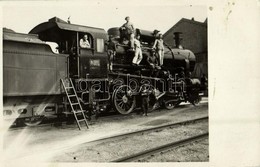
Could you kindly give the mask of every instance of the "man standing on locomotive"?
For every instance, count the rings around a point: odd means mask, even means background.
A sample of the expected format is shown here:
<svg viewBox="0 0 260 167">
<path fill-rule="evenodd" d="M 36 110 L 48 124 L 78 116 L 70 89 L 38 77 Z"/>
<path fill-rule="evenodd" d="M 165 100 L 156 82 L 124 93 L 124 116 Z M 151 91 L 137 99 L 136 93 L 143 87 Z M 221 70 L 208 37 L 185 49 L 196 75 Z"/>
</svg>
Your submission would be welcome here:
<svg viewBox="0 0 260 167">
<path fill-rule="evenodd" d="M 158 39 L 155 40 L 153 47 L 153 50 L 154 48 L 158 56 L 159 61 L 159 65 L 161 66 L 163 65 L 164 51 L 164 47 L 163 42 L 162 35 L 160 32 Z"/>
<path fill-rule="evenodd" d="M 141 45 L 139 39 L 140 39 L 140 35 L 138 34 L 134 40 L 134 45 L 135 55 L 132 61 L 133 65 L 139 65 L 143 57 L 142 54 Z"/>
<path fill-rule="evenodd" d="M 154 52 L 150 53 L 152 54 L 149 54 L 149 56 L 147 56 L 147 62 L 152 69 L 151 74 L 151 76 L 157 77 L 160 69 L 162 68 L 158 65 L 158 59 L 156 57 Z"/>
<path fill-rule="evenodd" d="M 109 39 L 107 43 L 107 50 L 108 58 L 109 66 L 109 70 L 112 71 L 112 61 L 116 53 L 116 44 L 112 41 L 112 37 L 110 34 Z"/>
<path fill-rule="evenodd" d="M 125 19 L 126 21 L 127 22 L 123 24 L 120 28 L 121 31 L 125 31 L 128 39 L 130 42 L 130 46 L 133 51 L 134 47 L 134 36 L 135 32 L 134 25 L 130 22 L 130 18 L 128 15 Z"/>
</svg>

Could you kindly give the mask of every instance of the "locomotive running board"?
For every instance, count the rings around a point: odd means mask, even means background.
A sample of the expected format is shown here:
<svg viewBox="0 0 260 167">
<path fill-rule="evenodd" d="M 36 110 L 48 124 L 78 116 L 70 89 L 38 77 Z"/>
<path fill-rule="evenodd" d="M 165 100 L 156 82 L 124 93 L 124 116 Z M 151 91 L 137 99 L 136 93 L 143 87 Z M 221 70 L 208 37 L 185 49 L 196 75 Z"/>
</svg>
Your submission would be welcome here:
<svg viewBox="0 0 260 167">
<path fill-rule="evenodd" d="M 61 79 L 62 84 L 66 94 L 68 100 L 70 105 L 75 118 L 78 126 L 79 130 L 81 130 L 80 122 L 84 121 L 87 127 L 88 128 L 89 128 L 87 120 L 84 112 L 86 111 L 84 110 L 83 110 L 78 97 L 73 84 L 71 78 L 67 78 L 69 79 Z M 80 119 L 78 118 L 81 114 L 82 118 Z M 68 85 L 65 84 L 65 81 L 68 81 L 66 82 Z"/>
</svg>

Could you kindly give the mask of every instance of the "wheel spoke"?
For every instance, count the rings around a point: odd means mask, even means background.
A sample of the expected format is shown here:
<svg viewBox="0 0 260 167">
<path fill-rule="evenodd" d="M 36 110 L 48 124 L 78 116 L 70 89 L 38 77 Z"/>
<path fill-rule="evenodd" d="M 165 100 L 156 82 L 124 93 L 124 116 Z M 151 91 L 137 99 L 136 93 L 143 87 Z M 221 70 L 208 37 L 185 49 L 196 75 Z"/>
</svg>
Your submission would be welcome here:
<svg viewBox="0 0 260 167">
<path fill-rule="evenodd" d="M 121 108 L 124 110 L 125 110 L 125 105 L 124 102 Z"/>
<path fill-rule="evenodd" d="M 116 97 L 120 97 L 117 99 L 120 99 L 124 96 L 121 94 L 117 94 Z"/>
<path fill-rule="evenodd" d="M 122 108 L 123 103 L 124 104 L 122 100 L 119 104 L 118 102 L 118 106 Z"/>
<path fill-rule="evenodd" d="M 124 104 L 126 105 L 126 109 L 129 110 L 131 107 L 132 106 L 128 103 Z"/>
<path fill-rule="evenodd" d="M 120 102 L 124 100 L 121 99 L 116 99 L 116 102 Z"/>
<path fill-rule="evenodd" d="M 133 103 L 132 98 L 131 100 L 130 99 L 127 103 L 130 107 Z"/>
</svg>

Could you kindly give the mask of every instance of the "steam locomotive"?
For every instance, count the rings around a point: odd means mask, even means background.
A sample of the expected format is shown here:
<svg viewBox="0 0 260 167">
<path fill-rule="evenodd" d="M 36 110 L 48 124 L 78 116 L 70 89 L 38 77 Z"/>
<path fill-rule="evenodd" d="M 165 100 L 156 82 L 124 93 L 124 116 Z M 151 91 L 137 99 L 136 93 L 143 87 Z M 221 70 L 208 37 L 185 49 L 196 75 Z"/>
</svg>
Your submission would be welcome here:
<svg viewBox="0 0 260 167">
<path fill-rule="evenodd" d="M 134 52 L 129 50 L 128 44 L 124 42 L 120 36 L 120 32 L 118 27 L 110 28 L 107 33 L 104 29 L 72 24 L 66 22 L 54 16 L 46 22 L 40 24 L 35 27 L 27 34 L 16 33 L 10 30 L 4 29 L 3 34 L 3 100 L 4 107 L 3 111 L 4 119 L 13 119 L 17 122 L 31 126 L 39 124 L 44 117 L 56 117 L 71 112 L 65 92 L 60 79 L 71 79 L 81 104 L 89 115 L 107 111 L 112 108 L 122 114 L 128 114 L 132 112 L 140 106 L 139 99 L 140 92 L 144 90 L 149 90 L 151 99 L 150 102 L 151 110 L 156 105 L 165 107 L 171 109 L 182 102 L 188 101 L 195 105 L 200 101 L 199 92 L 199 81 L 195 79 L 190 78 L 190 73 L 194 70 L 195 62 L 195 56 L 190 50 L 168 47 L 165 43 L 164 65 L 157 71 L 157 75 L 152 75 L 152 69 L 147 64 L 146 57 L 154 53 L 151 47 L 156 37 L 153 31 L 148 31 L 140 29 L 136 29 L 136 33 L 140 35 L 140 40 L 142 44 L 143 59 L 139 66 L 132 66 L 131 62 L 134 56 Z M 112 59 L 112 71 L 109 70 L 106 43 L 109 35 L 116 45 L 116 53 Z M 89 38 L 90 48 L 80 48 L 79 41 L 86 33 Z M 175 34 L 176 43 L 179 44 L 179 33 Z"/>
</svg>

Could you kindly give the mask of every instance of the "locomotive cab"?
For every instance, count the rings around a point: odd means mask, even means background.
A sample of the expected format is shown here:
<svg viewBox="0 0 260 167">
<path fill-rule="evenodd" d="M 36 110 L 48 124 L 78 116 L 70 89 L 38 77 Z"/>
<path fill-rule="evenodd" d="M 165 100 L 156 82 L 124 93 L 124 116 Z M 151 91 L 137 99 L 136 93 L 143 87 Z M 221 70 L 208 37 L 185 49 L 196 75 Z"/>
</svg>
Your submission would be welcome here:
<svg viewBox="0 0 260 167">
<path fill-rule="evenodd" d="M 107 78 L 107 57 L 105 51 L 104 43 L 107 39 L 107 35 L 104 29 L 90 27 L 70 24 L 56 17 L 55 17 L 46 22 L 42 23 L 32 29 L 29 33 L 34 34 L 38 34 L 40 39 L 44 41 L 57 42 L 58 46 L 59 53 L 69 54 L 69 65 L 68 63 L 69 76 L 72 78 Z M 90 47 L 86 48 L 80 47 L 80 40 L 85 36 L 83 35 L 88 35 L 88 40 Z"/>
<path fill-rule="evenodd" d="M 85 26 L 72 24 L 66 22 L 56 17 L 55 17 L 46 22 L 42 23 L 33 28 L 29 33 L 37 34 L 41 40 L 46 41 L 56 42 L 59 46 L 59 53 L 69 54 L 68 63 L 67 69 L 69 74 L 69 78 L 72 78 L 73 83 L 79 99 L 84 105 L 85 110 L 88 110 L 87 107 L 92 108 L 92 106 L 102 102 L 106 102 L 109 98 L 109 93 L 105 91 L 107 86 L 108 78 L 108 63 L 107 54 L 105 50 L 105 42 L 107 39 L 107 34 L 104 29 Z M 82 39 L 85 43 L 83 48 L 82 41 Z"/>
</svg>

